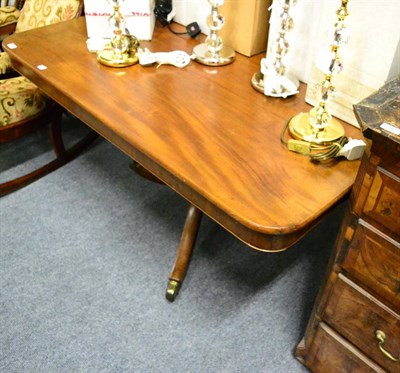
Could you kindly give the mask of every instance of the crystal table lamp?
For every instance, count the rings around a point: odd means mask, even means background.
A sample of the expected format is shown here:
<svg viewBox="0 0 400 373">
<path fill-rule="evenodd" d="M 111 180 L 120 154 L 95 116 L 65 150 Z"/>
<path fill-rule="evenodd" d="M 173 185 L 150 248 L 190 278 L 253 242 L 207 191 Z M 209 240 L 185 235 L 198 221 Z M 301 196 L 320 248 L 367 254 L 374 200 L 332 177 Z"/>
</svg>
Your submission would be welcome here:
<svg viewBox="0 0 400 373">
<path fill-rule="evenodd" d="M 125 0 L 107 0 L 113 7 L 113 12 L 108 21 L 113 33 L 113 36 L 110 43 L 102 50 L 98 52 L 97 57 L 99 62 L 105 65 L 113 67 L 123 67 L 130 66 L 138 62 L 138 57 L 135 55 L 139 46 L 139 41 L 132 35 L 124 35 L 125 27 L 125 19 L 120 10 L 120 4 Z"/>
<path fill-rule="evenodd" d="M 317 144 L 328 144 L 334 142 L 345 135 L 343 127 L 340 122 L 332 117 L 327 108 L 334 92 L 334 88 L 332 84 L 332 77 L 338 74 L 342 71 L 343 67 L 342 59 L 339 55 L 339 47 L 348 42 L 349 36 L 346 27 L 345 20 L 348 15 L 347 5 L 349 0 L 342 0 L 340 8 L 336 12 L 338 17 L 335 26 L 333 41 L 330 46 L 329 52 L 317 60 L 317 67 L 325 74 L 325 78 L 321 84 L 321 88 L 319 104 L 307 113 L 301 113 L 292 118 L 288 123 L 289 131 L 294 138 Z"/>
<path fill-rule="evenodd" d="M 210 30 L 210 34 L 206 39 L 204 43 L 198 45 L 192 50 L 196 61 L 209 66 L 219 66 L 226 65 L 234 61 L 235 55 L 235 51 L 231 48 L 224 45 L 222 39 L 217 33 L 222 29 L 224 24 L 224 19 L 219 12 L 219 7 L 224 4 L 224 0 L 208 0 L 211 6 L 211 13 L 207 18 L 207 24 Z"/>
<path fill-rule="evenodd" d="M 258 91 L 263 93 L 268 96 L 285 98 L 288 96 L 298 93 L 299 81 L 294 77 L 287 73 L 284 59 L 289 50 L 289 44 L 286 38 L 287 33 L 293 29 L 294 25 L 293 20 L 290 14 L 291 7 L 297 3 L 297 0 L 274 0 L 273 9 L 281 8 L 281 12 L 278 19 L 271 20 L 271 26 L 276 29 L 277 38 L 272 42 L 266 57 L 261 60 L 261 71 L 254 74 L 251 81 L 254 88 Z"/>
</svg>

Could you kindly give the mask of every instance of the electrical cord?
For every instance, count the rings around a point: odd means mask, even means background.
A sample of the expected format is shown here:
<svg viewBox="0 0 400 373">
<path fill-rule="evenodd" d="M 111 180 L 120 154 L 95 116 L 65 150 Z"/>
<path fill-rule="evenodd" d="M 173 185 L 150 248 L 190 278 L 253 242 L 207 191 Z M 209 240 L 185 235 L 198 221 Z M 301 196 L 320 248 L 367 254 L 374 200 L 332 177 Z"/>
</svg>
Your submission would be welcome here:
<svg viewBox="0 0 400 373">
<path fill-rule="evenodd" d="M 184 32 L 177 32 L 174 30 L 172 28 L 170 24 L 171 23 L 167 23 L 167 26 L 168 28 L 173 34 L 178 35 L 184 35 L 188 34 L 188 31 Z"/>
<path fill-rule="evenodd" d="M 349 141 L 347 137 L 343 136 L 345 137 L 340 137 L 337 141 L 325 146 L 313 144 L 310 145 L 311 151 L 309 156 L 311 160 L 316 161 L 326 161 L 331 159 L 337 157 L 340 151 L 347 142 Z"/>
<path fill-rule="evenodd" d="M 336 141 L 325 145 L 313 143 L 301 140 L 290 139 L 286 140 L 286 134 L 290 120 L 289 120 L 281 133 L 280 140 L 289 150 L 295 152 L 308 156 L 312 161 L 319 162 L 327 161 L 342 156 L 349 160 L 353 160 L 361 158 L 366 146 L 365 141 L 348 138 L 345 136 L 341 137 Z"/>
<path fill-rule="evenodd" d="M 172 33 L 176 35 L 188 35 L 192 38 L 194 38 L 202 32 L 197 22 L 193 22 L 187 25 L 186 26 L 186 32 L 177 32 L 171 27 L 171 23 L 175 14 L 172 4 L 172 0 L 157 0 L 155 5 L 154 12 L 156 18 L 163 26 L 167 26 Z"/>
</svg>

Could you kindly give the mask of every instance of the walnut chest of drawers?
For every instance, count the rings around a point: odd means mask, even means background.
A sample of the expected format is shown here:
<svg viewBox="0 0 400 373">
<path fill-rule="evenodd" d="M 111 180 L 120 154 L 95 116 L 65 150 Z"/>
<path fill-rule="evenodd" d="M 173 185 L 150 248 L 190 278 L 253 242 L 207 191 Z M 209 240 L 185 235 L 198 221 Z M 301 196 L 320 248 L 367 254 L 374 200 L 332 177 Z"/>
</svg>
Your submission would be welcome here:
<svg viewBox="0 0 400 373">
<path fill-rule="evenodd" d="M 400 138 L 399 134 L 400 100 L 400 80 L 396 79 L 371 96 L 355 106 L 355 114 L 365 133 L 372 141 L 371 149 L 363 158 L 352 192 L 349 204 L 324 281 L 321 288 L 304 337 L 296 348 L 296 357 L 313 372 L 400 372 Z"/>
</svg>

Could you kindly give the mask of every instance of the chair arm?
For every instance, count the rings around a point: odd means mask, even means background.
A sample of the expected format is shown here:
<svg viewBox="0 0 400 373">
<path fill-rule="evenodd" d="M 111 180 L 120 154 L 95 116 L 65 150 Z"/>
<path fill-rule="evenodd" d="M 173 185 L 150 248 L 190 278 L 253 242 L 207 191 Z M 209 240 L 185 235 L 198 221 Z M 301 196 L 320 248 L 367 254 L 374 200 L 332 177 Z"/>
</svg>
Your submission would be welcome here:
<svg viewBox="0 0 400 373">
<path fill-rule="evenodd" d="M 8 6 L 4 7 L 0 7 L 0 35 L 4 35 L 12 33 L 15 29 L 17 21 L 20 15 L 20 11 L 15 7 Z"/>
<path fill-rule="evenodd" d="M 11 72 L 9 71 L 13 71 L 11 64 L 11 62 L 9 56 L 6 52 L 1 52 L 0 55 L 0 79 L 4 79 L 5 77 L 1 76 L 9 73 Z"/>
<path fill-rule="evenodd" d="M 17 22 L 12 22 L 14 23 L 9 23 L 5 25 L 0 26 L 0 37 L 14 33 L 16 28 Z"/>
</svg>

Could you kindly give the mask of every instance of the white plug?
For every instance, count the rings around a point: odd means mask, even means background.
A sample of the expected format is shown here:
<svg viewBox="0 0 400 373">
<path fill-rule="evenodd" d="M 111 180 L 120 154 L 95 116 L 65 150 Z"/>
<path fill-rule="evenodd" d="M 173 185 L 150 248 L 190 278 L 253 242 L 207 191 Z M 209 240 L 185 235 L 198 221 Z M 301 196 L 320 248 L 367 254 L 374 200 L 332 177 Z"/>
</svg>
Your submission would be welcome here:
<svg viewBox="0 0 400 373">
<path fill-rule="evenodd" d="M 137 56 L 138 56 L 140 65 L 145 66 L 149 66 L 157 62 L 157 60 L 155 54 L 150 52 L 149 49 L 145 48 L 144 50 L 141 48 L 138 49 Z"/>
<path fill-rule="evenodd" d="M 173 8 L 170 13 L 167 16 L 167 22 L 170 23 L 171 23 L 176 14 L 176 12 Z"/>
<path fill-rule="evenodd" d="M 191 60 L 191 56 L 187 53 L 183 51 L 161 52 L 151 53 L 147 48 L 143 49 L 139 49 L 138 54 L 139 59 L 139 63 L 143 66 L 148 66 L 155 63 L 158 63 L 158 66 L 165 64 L 169 64 L 179 68 L 183 68 L 189 64 Z"/>
<path fill-rule="evenodd" d="M 158 66 L 165 64 L 169 64 L 179 68 L 183 68 L 189 64 L 191 60 L 191 56 L 187 53 L 186 52 L 177 50 L 178 51 L 166 52 L 156 52 L 155 54 L 156 58 L 156 62 L 160 65 Z"/>
<path fill-rule="evenodd" d="M 356 139 L 352 139 L 350 138 L 349 140 L 336 155 L 336 157 L 342 156 L 349 160 L 353 160 L 360 159 L 362 156 L 366 147 L 366 143 L 362 140 Z"/>
</svg>

